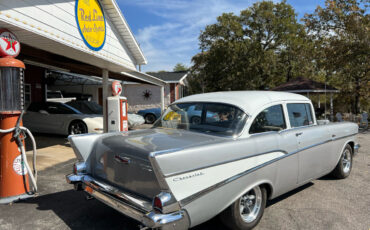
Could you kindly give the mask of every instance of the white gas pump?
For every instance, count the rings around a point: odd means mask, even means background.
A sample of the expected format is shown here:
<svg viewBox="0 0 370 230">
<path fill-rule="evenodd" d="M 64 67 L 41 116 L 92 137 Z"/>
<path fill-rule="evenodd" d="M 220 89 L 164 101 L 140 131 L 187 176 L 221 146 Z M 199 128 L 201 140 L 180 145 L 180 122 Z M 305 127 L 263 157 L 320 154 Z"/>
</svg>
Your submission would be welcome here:
<svg viewBox="0 0 370 230">
<path fill-rule="evenodd" d="M 107 124 L 108 132 L 127 131 L 128 131 L 128 127 L 127 98 L 120 95 L 122 91 L 122 87 L 120 83 L 118 81 L 114 81 L 112 84 L 112 92 L 113 96 L 107 98 Z"/>
</svg>

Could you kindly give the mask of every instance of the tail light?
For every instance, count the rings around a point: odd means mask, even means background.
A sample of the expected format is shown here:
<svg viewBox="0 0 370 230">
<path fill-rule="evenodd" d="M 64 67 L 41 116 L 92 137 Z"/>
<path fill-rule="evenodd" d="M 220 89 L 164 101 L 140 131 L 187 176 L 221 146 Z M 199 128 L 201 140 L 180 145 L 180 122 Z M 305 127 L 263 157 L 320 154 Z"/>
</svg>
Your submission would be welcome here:
<svg viewBox="0 0 370 230">
<path fill-rule="evenodd" d="M 158 211 L 162 212 L 163 207 L 161 199 L 157 196 L 157 197 L 154 198 L 153 204 L 153 208 Z"/>
</svg>

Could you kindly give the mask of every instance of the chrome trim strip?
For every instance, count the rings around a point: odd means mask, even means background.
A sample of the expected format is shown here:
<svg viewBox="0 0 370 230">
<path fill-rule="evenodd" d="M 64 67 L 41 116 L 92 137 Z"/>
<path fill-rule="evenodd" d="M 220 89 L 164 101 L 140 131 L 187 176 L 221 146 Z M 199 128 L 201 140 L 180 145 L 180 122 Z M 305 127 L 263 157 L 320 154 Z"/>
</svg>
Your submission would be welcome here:
<svg viewBox="0 0 370 230">
<path fill-rule="evenodd" d="M 345 138 L 357 135 L 357 132 L 356 134 L 352 134 L 340 137 L 332 138 L 332 141 L 334 141 Z"/>
<path fill-rule="evenodd" d="M 226 161 L 220 162 L 221 163 L 216 163 L 209 165 L 196 168 L 191 169 L 186 171 L 170 173 L 163 176 L 168 177 L 176 176 L 178 175 L 200 170 L 216 166 L 225 164 L 230 163 L 237 161 L 242 160 L 249 158 L 254 157 L 261 155 L 268 154 L 274 152 L 281 152 L 285 154 L 289 154 L 287 152 L 283 150 L 277 149 L 278 150 L 274 150 L 260 153 L 237 158 Z"/>
<path fill-rule="evenodd" d="M 160 186 L 160 189 L 165 192 L 170 192 L 169 186 L 165 180 L 165 179 L 164 175 L 157 162 L 155 157 L 157 153 L 153 152 L 149 154 L 149 160 L 151 164 L 155 175 Z"/>
<path fill-rule="evenodd" d="M 341 139 L 352 136 L 354 136 L 357 134 L 353 134 L 334 139 L 330 139 L 316 144 L 313 144 L 297 150 L 276 158 L 272 160 L 255 167 L 247 170 L 231 177 L 220 182 L 203 190 L 192 195 L 180 201 L 181 206 L 184 206 L 204 195 L 231 182 L 232 182 L 248 174 L 266 166 L 285 158 L 298 153 L 305 150 L 321 145 L 327 143 L 332 142 L 330 141 Z"/>
</svg>

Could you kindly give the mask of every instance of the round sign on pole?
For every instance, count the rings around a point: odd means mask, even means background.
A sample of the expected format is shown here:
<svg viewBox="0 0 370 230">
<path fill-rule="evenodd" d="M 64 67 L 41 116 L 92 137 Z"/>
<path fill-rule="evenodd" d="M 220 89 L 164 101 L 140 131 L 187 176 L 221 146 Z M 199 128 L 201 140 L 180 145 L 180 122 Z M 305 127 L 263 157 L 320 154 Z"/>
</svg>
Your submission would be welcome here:
<svg viewBox="0 0 370 230">
<path fill-rule="evenodd" d="M 95 51 L 102 49 L 104 45 L 106 37 L 106 25 L 104 13 L 101 5 L 98 0 L 76 0 L 75 5 L 75 15 L 78 29 L 83 40 L 87 47 Z"/>
<path fill-rule="evenodd" d="M 17 57 L 20 52 L 20 43 L 16 36 L 8 30 L 6 29 L 0 29 L 0 56 L 6 56 Z"/>
<path fill-rule="evenodd" d="M 113 81 L 112 84 L 112 93 L 114 96 L 121 95 L 122 91 L 122 86 L 119 81 Z"/>
</svg>

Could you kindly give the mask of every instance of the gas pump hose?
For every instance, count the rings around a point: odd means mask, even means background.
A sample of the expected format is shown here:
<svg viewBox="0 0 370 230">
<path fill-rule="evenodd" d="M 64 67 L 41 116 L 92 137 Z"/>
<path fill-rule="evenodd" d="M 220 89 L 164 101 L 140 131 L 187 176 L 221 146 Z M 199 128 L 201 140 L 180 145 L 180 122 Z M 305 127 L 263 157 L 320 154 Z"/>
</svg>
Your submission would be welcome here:
<svg viewBox="0 0 370 230">
<path fill-rule="evenodd" d="M 27 127 L 20 126 L 20 121 L 23 115 L 23 110 L 19 118 L 15 127 L 8 129 L 4 130 L 0 129 L 0 133 L 9 133 L 14 131 L 14 135 L 13 136 L 17 141 L 17 143 L 21 152 L 22 158 L 29 176 L 33 188 L 33 192 L 36 193 L 38 189 L 37 186 L 37 180 L 36 159 L 36 154 L 37 156 L 36 147 L 36 143 L 34 138 L 32 134 L 29 129 L 25 128 Z M 33 150 L 33 171 L 31 171 L 31 169 L 27 161 L 25 148 L 22 141 L 20 134 L 26 132 L 27 134 L 30 138 L 32 142 Z M 22 136 L 25 137 L 25 135 Z"/>
</svg>

